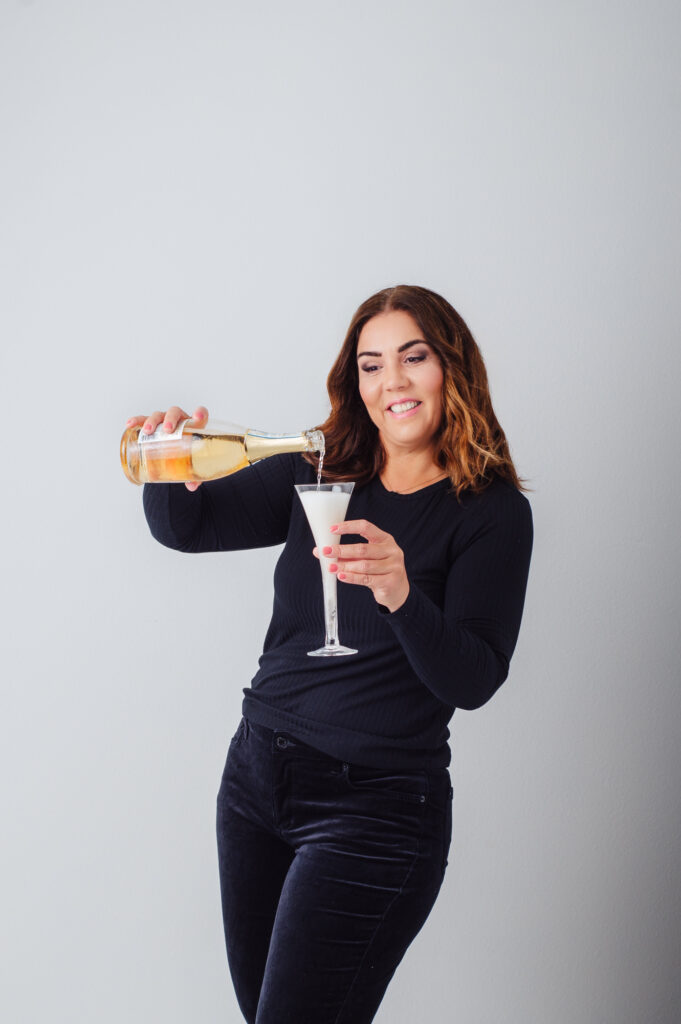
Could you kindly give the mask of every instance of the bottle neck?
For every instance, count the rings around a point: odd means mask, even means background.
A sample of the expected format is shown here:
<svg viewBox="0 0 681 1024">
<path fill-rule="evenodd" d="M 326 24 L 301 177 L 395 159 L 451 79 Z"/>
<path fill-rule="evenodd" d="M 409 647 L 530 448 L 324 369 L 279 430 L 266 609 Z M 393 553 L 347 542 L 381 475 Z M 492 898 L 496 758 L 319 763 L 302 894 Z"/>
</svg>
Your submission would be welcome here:
<svg viewBox="0 0 681 1024">
<path fill-rule="evenodd" d="M 323 435 L 318 431 L 313 431 L 290 435 L 274 435 L 247 430 L 244 438 L 247 460 L 251 463 L 276 454 L 323 450 Z"/>
</svg>

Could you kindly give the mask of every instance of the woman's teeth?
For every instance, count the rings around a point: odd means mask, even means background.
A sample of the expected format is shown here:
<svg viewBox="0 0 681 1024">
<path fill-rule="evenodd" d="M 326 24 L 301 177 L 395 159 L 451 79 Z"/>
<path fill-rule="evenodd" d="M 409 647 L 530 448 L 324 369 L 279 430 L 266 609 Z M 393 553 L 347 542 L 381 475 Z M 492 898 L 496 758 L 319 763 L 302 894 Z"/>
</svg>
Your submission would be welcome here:
<svg viewBox="0 0 681 1024">
<path fill-rule="evenodd" d="M 389 407 L 391 412 L 399 414 L 408 411 L 421 403 L 414 401 L 409 401 L 404 403 L 394 404 Z"/>
</svg>

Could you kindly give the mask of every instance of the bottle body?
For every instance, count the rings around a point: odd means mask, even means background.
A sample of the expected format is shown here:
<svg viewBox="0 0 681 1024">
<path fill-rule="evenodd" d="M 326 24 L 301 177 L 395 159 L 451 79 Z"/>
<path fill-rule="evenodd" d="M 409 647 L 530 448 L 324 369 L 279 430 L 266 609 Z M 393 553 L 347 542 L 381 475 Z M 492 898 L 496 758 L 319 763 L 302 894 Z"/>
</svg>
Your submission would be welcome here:
<svg viewBox="0 0 681 1024">
<path fill-rule="evenodd" d="M 203 427 L 192 426 L 190 420 L 181 421 L 172 433 L 165 432 L 161 424 L 152 435 L 143 434 L 139 427 L 129 427 L 122 435 L 120 450 L 121 462 L 124 473 L 131 482 L 138 484 L 160 482 L 203 482 L 223 477 L 265 457 L 286 452 L 324 451 L 324 435 L 318 430 L 291 435 L 271 434 L 209 419 Z"/>
</svg>

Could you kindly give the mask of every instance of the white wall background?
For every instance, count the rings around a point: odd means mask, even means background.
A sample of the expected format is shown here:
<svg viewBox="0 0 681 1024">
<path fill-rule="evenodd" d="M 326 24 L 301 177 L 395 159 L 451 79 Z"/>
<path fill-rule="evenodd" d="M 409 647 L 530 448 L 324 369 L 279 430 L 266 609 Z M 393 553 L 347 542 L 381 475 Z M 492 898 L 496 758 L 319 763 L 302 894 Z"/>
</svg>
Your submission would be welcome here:
<svg viewBox="0 0 681 1024">
<path fill-rule="evenodd" d="M 453 719 L 455 818 L 450 868 L 439 902 L 392 983 L 377 1019 L 385 1024 L 642 1024 L 679 1020 L 680 790 L 678 442 L 680 211 L 681 14 L 674 0 L 525 0 L 236 3 L 225 0 L 0 0 L 0 374 L 5 431 L 2 512 L 2 800 L 0 1009 L 7 1024 L 239 1022 L 223 953 L 213 822 L 219 776 L 270 613 L 270 575 L 278 551 L 190 557 L 163 550 L 147 535 L 139 493 L 122 478 L 116 449 L 125 418 L 176 402 L 275 431 L 309 426 L 326 416 L 325 378 L 354 308 L 377 288 L 401 282 L 424 284 L 446 295 L 468 321 L 486 357 L 496 407 L 519 469 L 534 487 L 535 549 L 523 627 L 508 682 L 486 708 Z"/>
</svg>

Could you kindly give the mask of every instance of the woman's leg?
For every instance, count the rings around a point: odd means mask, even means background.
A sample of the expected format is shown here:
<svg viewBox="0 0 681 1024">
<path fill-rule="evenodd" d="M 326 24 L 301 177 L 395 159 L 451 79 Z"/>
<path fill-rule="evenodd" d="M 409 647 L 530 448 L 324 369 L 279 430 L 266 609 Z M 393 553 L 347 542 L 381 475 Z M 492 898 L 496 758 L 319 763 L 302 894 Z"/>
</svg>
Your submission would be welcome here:
<svg viewBox="0 0 681 1024">
<path fill-rule="evenodd" d="M 275 922 L 255 1024 L 369 1024 L 373 1019 L 394 973 L 409 945 L 423 925 L 433 905 L 439 886 L 411 858 L 402 864 L 374 862 L 370 872 L 351 857 L 313 849 L 299 852 L 286 878 Z"/>
<path fill-rule="evenodd" d="M 269 947 L 271 934 L 283 883 L 294 855 L 290 847 L 268 828 L 258 804 L 265 788 L 267 767 L 256 760 L 245 766 L 240 749 L 247 726 L 243 720 L 230 747 L 217 803 L 217 839 L 223 919 L 229 968 L 240 1008 L 248 1024 L 254 1024 Z"/>
<path fill-rule="evenodd" d="M 229 961 L 237 997 L 248 1024 L 368 1024 L 372 1021 L 395 969 L 430 912 L 442 882 L 451 831 L 451 791 L 447 772 L 388 773 L 345 765 L 281 733 L 243 722 L 230 748 L 218 800 L 218 836 L 225 931 Z"/>
<path fill-rule="evenodd" d="M 276 913 L 255 1024 L 370 1024 L 398 964 L 430 913 L 443 879 L 451 827 L 451 792 L 448 773 L 404 773 L 374 772 L 309 754 L 309 749 L 289 738 L 289 747 L 274 750 L 273 796 L 281 831 L 296 852 L 286 877 Z"/>
</svg>

